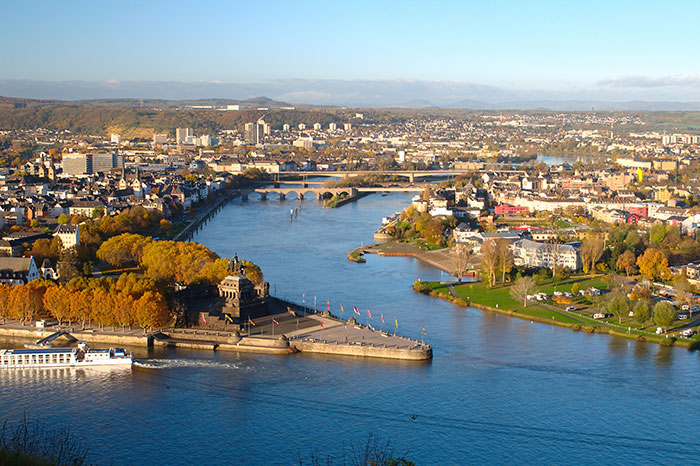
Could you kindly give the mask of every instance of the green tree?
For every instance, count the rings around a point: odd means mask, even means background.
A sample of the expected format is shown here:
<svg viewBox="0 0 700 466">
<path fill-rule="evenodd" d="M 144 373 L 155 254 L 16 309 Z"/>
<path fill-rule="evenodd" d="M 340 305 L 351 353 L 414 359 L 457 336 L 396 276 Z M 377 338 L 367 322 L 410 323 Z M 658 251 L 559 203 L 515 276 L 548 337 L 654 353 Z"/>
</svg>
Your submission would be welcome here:
<svg viewBox="0 0 700 466">
<path fill-rule="evenodd" d="M 667 332 L 668 327 L 677 319 L 677 313 L 673 305 L 665 301 L 662 301 L 655 304 L 654 309 L 654 321 L 658 326 L 663 328 L 664 332 Z"/>
<path fill-rule="evenodd" d="M 652 316 L 652 312 L 648 302 L 646 301 L 640 301 L 635 304 L 633 310 L 634 314 L 634 318 L 639 324 L 643 325 L 650 320 Z"/>
<path fill-rule="evenodd" d="M 626 297 L 621 293 L 612 293 L 612 295 L 608 302 L 608 306 L 607 307 L 608 311 L 618 318 L 618 324 L 621 324 L 621 320 L 629 314 L 630 304 Z"/>
<path fill-rule="evenodd" d="M 63 225 L 65 225 L 69 223 L 70 219 L 68 215 L 64 214 L 60 214 L 57 219 L 58 224 Z"/>
</svg>

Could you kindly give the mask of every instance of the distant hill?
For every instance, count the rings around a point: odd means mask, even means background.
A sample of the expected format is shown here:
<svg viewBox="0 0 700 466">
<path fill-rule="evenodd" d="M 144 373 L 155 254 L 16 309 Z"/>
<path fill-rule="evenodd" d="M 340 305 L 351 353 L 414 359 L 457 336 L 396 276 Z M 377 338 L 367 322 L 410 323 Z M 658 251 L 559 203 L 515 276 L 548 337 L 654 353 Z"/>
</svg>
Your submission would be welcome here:
<svg viewBox="0 0 700 466">
<path fill-rule="evenodd" d="M 326 125 L 331 122 L 342 122 L 343 118 L 334 112 L 311 109 L 293 110 L 279 109 L 291 105 L 264 97 L 245 100 L 213 99 L 190 101 L 178 101 L 127 99 L 102 99 L 74 102 L 37 100 L 0 97 L 0 130 L 24 130 L 40 128 L 65 129 L 81 134 L 102 134 L 119 133 L 126 137 L 146 137 L 154 133 L 168 132 L 173 135 L 176 127 L 192 127 L 197 135 L 211 133 L 224 129 L 242 130 L 245 123 L 255 121 L 265 114 L 265 121 L 277 128 L 286 123 L 291 125 L 320 123 Z M 193 105 L 222 105 L 243 104 L 245 109 L 238 111 L 226 111 L 186 108 Z M 274 111 L 259 111 L 258 107 L 270 108 Z"/>
</svg>

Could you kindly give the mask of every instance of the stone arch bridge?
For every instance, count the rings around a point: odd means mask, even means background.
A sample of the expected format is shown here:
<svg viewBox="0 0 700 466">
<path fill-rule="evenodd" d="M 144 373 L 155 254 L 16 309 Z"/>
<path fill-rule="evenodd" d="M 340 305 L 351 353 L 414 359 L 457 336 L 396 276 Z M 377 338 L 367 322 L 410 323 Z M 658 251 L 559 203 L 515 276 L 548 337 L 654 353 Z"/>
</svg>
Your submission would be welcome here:
<svg viewBox="0 0 700 466">
<path fill-rule="evenodd" d="M 320 200 L 332 198 L 337 195 L 356 196 L 358 192 L 357 188 L 350 187 L 332 188 L 323 188 L 325 187 L 311 188 L 296 187 L 294 188 L 262 188 L 240 189 L 233 191 L 239 193 L 243 201 L 247 201 L 251 194 L 257 193 L 261 200 L 266 200 L 269 195 L 277 196 L 282 200 L 287 198 L 291 194 L 296 194 L 298 199 L 304 199 L 313 196 Z"/>
</svg>

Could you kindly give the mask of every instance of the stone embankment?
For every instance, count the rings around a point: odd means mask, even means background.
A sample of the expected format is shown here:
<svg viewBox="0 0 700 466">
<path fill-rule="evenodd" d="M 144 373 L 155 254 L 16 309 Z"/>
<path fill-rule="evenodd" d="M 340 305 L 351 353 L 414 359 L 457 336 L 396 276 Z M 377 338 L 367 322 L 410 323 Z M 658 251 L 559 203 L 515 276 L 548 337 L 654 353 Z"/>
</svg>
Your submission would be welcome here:
<svg viewBox="0 0 700 466">
<path fill-rule="evenodd" d="M 398 360 L 429 360 L 433 357 L 431 345 L 357 323 L 353 318 L 346 321 L 333 316 L 329 312 L 318 313 L 312 309 L 280 300 L 276 300 L 287 312 L 277 316 L 278 321 L 286 320 L 287 328 L 280 329 L 278 335 L 264 334 L 243 334 L 233 331 L 210 330 L 199 328 L 170 328 L 144 334 L 143 329 L 128 329 L 114 328 L 82 330 L 74 327 L 52 325 L 42 328 L 23 326 L 16 321 L 0 325 L 0 336 L 20 338 L 33 342 L 49 336 L 60 330 L 66 333 L 57 339 L 82 340 L 92 344 L 104 344 L 112 346 L 158 346 L 223 351 L 251 352 L 272 354 L 307 353 L 378 358 Z M 296 321 L 296 327 L 290 322 Z"/>
</svg>

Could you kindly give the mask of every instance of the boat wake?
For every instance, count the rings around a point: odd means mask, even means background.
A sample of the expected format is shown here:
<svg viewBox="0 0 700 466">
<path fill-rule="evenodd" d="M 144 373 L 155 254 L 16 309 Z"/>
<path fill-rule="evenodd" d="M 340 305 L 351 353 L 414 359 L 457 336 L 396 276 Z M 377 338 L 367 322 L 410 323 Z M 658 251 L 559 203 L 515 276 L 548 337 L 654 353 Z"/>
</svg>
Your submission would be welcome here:
<svg viewBox="0 0 700 466">
<path fill-rule="evenodd" d="M 149 359 L 137 360 L 135 359 L 133 365 L 139 367 L 154 369 L 189 368 L 196 367 L 214 368 L 223 369 L 239 369 L 239 366 L 233 363 L 228 363 L 198 359 Z"/>
</svg>

